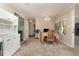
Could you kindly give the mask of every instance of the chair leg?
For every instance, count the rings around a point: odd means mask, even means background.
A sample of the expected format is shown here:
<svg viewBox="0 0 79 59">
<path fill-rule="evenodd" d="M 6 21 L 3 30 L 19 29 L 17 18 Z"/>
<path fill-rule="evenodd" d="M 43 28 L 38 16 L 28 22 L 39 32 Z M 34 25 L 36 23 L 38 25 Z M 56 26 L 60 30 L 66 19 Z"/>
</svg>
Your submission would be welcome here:
<svg viewBox="0 0 79 59">
<path fill-rule="evenodd" d="M 56 39 L 55 41 L 58 46 L 59 42 L 58 39 L 57 41 Z"/>
<path fill-rule="evenodd" d="M 41 44 L 44 45 L 44 41 L 42 39 Z"/>
<path fill-rule="evenodd" d="M 53 44 L 55 47 L 55 42 L 53 40 Z"/>
<path fill-rule="evenodd" d="M 47 46 L 49 46 L 49 41 L 47 39 Z"/>
</svg>

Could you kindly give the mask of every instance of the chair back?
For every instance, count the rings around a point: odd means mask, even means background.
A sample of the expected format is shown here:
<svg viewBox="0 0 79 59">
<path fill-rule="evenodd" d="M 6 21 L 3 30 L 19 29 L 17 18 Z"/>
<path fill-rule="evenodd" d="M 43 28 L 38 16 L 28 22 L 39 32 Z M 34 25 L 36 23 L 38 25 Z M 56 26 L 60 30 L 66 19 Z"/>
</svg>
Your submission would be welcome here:
<svg viewBox="0 0 79 59">
<path fill-rule="evenodd" d="M 55 40 L 54 37 L 54 30 L 49 30 L 48 33 L 48 40 Z"/>
</svg>

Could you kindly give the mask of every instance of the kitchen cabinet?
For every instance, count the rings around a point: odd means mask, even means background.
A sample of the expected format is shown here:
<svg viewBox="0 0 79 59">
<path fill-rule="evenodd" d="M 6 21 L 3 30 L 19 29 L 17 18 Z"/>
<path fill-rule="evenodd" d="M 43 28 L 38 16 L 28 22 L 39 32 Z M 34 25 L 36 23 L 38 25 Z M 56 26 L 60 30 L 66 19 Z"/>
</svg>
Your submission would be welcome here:
<svg viewBox="0 0 79 59">
<path fill-rule="evenodd" d="M 5 21 L 13 22 L 12 21 L 10 18 L 12 18 L 12 17 L 11 13 L 10 13 L 5 10 L 0 8 L 0 18 L 4 20 Z"/>
<path fill-rule="evenodd" d="M 19 40 L 18 36 L 14 36 L 12 40 L 14 41 L 12 41 L 13 43 L 12 48 L 13 46 L 13 51 L 16 52 L 20 47 L 20 38 Z"/>
<path fill-rule="evenodd" d="M 3 55 L 5 56 L 8 55 L 6 56 L 12 55 L 12 40 L 9 38 L 2 38 L 5 39 L 3 43 L 3 53 L 4 51 Z"/>
<path fill-rule="evenodd" d="M 3 37 L 4 40 L 3 45 L 3 53 L 4 51 L 3 55 L 6 56 L 6 55 L 9 56 L 13 55 L 20 47 L 20 38 L 19 40 L 17 36 L 12 36 L 14 37 L 8 36 L 10 37 Z"/>
<path fill-rule="evenodd" d="M 18 17 L 17 17 L 10 13 L 0 8 L 0 41 L 4 43 L 2 44 L 3 48 L 3 51 L 2 49 L 3 53 L 3 56 L 10 56 L 14 54 L 20 47 L 20 37 L 18 33 Z"/>
</svg>

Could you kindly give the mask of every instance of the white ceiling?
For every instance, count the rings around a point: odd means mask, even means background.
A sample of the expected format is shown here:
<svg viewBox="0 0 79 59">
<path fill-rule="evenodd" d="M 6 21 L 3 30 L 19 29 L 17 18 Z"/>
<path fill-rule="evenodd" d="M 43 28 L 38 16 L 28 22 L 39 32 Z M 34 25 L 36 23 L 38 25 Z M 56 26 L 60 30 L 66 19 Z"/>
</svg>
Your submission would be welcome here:
<svg viewBox="0 0 79 59">
<path fill-rule="evenodd" d="M 29 17 L 35 17 L 44 16 L 47 17 L 45 16 L 53 17 L 59 13 L 60 12 L 62 12 L 62 10 L 70 6 L 72 4 L 64 3 L 15 3 L 11 5 L 13 5 L 13 6 L 19 10 L 20 10 L 26 15 Z"/>
</svg>

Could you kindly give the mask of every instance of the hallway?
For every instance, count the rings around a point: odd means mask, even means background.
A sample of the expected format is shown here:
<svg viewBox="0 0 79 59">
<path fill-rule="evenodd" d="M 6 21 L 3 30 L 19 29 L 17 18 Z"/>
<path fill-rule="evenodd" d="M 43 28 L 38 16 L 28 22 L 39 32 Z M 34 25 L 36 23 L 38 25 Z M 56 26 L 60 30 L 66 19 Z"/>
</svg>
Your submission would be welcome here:
<svg viewBox="0 0 79 59">
<path fill-rule="evenodd" d="M 61 43 L 59 45 L 53 46 L 51 43 L 48 47 L 47 44 L 41 45 L 43 44 L 41 44 L 39 39 L 29 38 L 30 39 L 30 43 L 28 44 L 29 45 L 25 44 L 16 52 L 14 56 L 70 56 L 74 55 L 72 51 L 71 49 L 70 51 L 70 48 Z"/>
</svg>

